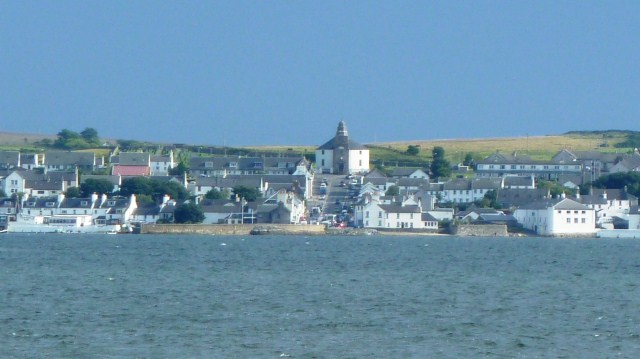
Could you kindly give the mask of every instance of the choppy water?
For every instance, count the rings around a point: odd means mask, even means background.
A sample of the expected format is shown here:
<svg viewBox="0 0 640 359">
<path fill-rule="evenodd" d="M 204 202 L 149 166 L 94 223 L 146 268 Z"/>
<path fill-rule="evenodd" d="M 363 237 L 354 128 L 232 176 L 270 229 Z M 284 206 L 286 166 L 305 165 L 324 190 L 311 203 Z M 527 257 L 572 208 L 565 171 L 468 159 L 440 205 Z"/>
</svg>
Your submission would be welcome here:
<svg viewBox="0 0 640 359">
<path fill-rule="evenodd" d="M 0 235 L 0 358 L 521 358 L 635 358 L 640 356 L 640 240 L 509 239 L 430 237 L 221 237 L 183 236 L 17 235 Z"/>
</svg>

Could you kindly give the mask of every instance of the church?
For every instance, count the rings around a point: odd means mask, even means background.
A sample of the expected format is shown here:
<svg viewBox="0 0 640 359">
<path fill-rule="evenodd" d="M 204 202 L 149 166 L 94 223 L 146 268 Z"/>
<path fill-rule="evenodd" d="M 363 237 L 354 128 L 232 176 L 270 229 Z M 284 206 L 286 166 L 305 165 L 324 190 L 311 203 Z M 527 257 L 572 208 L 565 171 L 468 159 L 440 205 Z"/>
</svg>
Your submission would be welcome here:
<svg viewBox="0 0 640 359">
<path fill-rule="evenodd" d="M 316 166 L 318 173 L 339 174 L 343 175 L 350 174 L 365 173 L 369 171 L 369 150 L 364 146 L 350 139 L 349 139 L 346 125 L 344 121 L 340 121 L 335 137 L 316 149 Z"/>
</svg>

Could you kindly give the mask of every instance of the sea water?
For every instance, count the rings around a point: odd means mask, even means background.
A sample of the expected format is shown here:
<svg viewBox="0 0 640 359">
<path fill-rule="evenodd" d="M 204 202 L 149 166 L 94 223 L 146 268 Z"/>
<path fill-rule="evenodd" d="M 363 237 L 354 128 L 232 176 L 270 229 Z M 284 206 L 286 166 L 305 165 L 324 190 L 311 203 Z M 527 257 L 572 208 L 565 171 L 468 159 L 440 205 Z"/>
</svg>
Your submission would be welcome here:
<svg viewBox="0 0 640 359">
<path fill-rule="evenodd" d="M 0 358 L 636 358 L 640 356 L 640 241 L 619 239 L 488 238 L 371 236 L 363 237 L 174 236 L 132 235 L 4 235 L 0 235 Z"/>
</svg>

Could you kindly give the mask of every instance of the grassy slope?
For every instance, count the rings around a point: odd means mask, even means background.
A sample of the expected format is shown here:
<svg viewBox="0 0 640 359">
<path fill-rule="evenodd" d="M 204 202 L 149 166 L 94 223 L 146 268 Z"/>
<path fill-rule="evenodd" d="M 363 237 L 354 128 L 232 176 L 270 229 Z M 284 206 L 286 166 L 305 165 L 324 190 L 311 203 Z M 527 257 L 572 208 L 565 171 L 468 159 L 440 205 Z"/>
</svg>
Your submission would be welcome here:
<svg viewBox="0 0 640 359">
<path fill-rule="evenodd" d="M 371 160 L 376 161 L 381 161 L 388 165 L 400 164 L 410 166 L 421 166 L 430 160 L 432 150 L 434 146 L 442 146 L 450 162 L 457 163 L 462 161 L 466 153 L 472 153 L 475 159 L 481 159 L 496 151 L 509 154 L 516 151 L 523 154 L 527 154 L 535 159 L 549 159 L 552 155 L 565 148 L 571 150 L 592 150 L 618 152 L 627 152 L 632 149 L 612 147 L 617 143 L 624 141 L 629 133 L 618 131 L 607 131 L 605 132 L 588 132 L 570 133 L 562 135 L 503 138 L 465 139 L 435 140 L 423 140 L 368 144 L 371 150 Z M 0 149 L 10 150 L 33 149 L 33 142 L 46 138 L 55 139 L 55 135 L 41 135 L 0 132 Z M 265 152 L 276 152 L 299 155 L 305 153 L 313 154 L 317 146 L 260 146 L 243 148 L 256 153 Z M 404 153 L 408 145 L 420 145 L 420 152 L 418 156 L 409 156 Z"/>
<path fill-rule="evenodd" d="M 461 162 L 464 158 L 466 153 L 472 153 L 476 160 L 484 158 L 496 151 L 509 154 L 516 152 L 527 154 L 535 159 L 542 160 L 549 159 L 560 150 L 567 149 L 576 151 L 589 150 L 595 150 L 605 152 L 626 152 L 632 149 L 612 147 L 628 138 L 624 133 L 612 131 L 605 134 L 597 133 L 586 133 L 546 136 L 540 136 L 505 138 L 463 139 L 437 140 L 423 140 L 368 144 L 371 150 L 371 160 L 381 160 L 388 164 L 392 165 L 396 162 L 409 164 L 414 161 L 417 165 L 429 161 L 433 147 L 440 146 L 444 148 L 447 158 L 453 163 Z M 420 145 L 420 152 L 417 157 L 404 154 L 408 145 Z M 252 147 L 253 150 L 285 151 L 287 147 L 281 146 Z M 315 148 L 311 146 L 307 147 L 295 147 L 298 152 L 306 151 L 311 154 Z"/>
</svg>

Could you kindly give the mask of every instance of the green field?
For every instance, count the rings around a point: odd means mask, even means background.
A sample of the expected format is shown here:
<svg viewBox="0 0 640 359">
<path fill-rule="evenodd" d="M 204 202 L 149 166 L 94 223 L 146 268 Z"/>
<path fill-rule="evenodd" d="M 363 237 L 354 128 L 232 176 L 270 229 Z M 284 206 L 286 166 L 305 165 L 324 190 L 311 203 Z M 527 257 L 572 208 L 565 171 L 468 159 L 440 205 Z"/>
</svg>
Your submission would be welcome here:
<svg viewBox="0 0 640 359">
<path fill-rule="evenodd" d="M 432 149 L 436 146 L 444 148 L 447 159 L 453 164 L 462 162 L 467 153 L 471 153 L 475 160 L 482 159 L 495 152 L 510 154 L 516 152 L 521 155 L 526 155 L 538 160 L 546 160 L 562 149 L 577 151 L 594 150 L 604 152 L 628 153 L 634 149 L 630 145 L 626 147 L 618 147 L 624 142 L 640 136 L 638 132 L 610 130 L 612 131 L 594 131 L 572 132 L 561 135 L 538 136 L 503 138 L 424 140 L 366 144 L 370 149 L 372 162 L 389 166 L 424 166 L 430 161 Z M 44 138 L 55 139 L 54 135 L 35 135 L 0 132 L 0 149 L 9 150 L 36 151 L 43 150 L 34 146 L 35 142 Z M 307 155 L 313 156 L 316 146 L 284 146 L 260 146 L 244 147 L 236 149 L 252 155 L 266 154 L 271 155 L 275 154 L 292 156 Z M 420 150 L 418 155 L 407 155 L 405 151 L 409 145 L 418 146 Z M 101 149 L 100 155 L 108 155 L 108 149 Z"/>
</svg>

